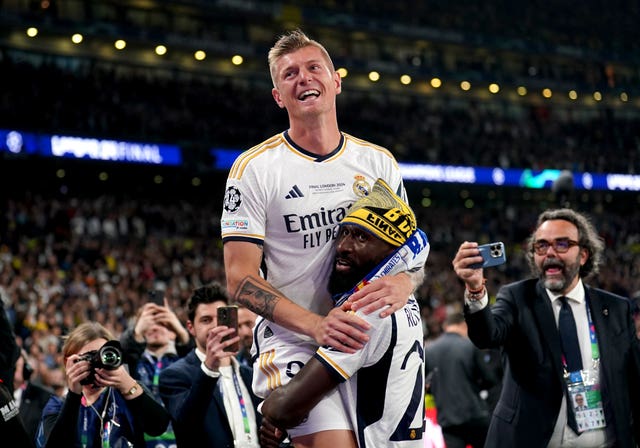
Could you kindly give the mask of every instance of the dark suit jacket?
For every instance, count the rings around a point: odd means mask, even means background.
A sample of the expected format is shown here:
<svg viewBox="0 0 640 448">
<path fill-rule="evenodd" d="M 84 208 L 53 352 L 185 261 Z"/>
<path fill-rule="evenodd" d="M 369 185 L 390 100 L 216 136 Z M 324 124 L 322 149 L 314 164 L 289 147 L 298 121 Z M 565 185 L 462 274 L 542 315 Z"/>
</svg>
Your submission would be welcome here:
<svg viewBox="0 0 640 448">
<path fill-rule="evenodd" d="M 167 409 L 171 415 L 177 443 L 180 448 L 200 447 L 207 448 L 234 448 L 234 439 L 227 418 L 222 395 L 217 386 L 218 379 L 207 376 L 201 369 L 201 363 L 193 349 L 190 353 L 163 370 L 160 375 L 160 394 Z M 260 399 L 251 392 L 252 370 L 244 366 L 240 366 L 241 377 L 251 394 L 251 402 L 247 401 L 247 405 L 253 404 L 259 429 L 261 417 L 257 410 Z"/>
<path fill-rule="evenodd" d="M 500 288 L 495 305 L 472 314 L 465 310 L 470 339 L 480 348 L 490 348 L 502 346 L 507 359 L 501 396 L 493 414 L 486 447 L 545 447 L 550 439 L 560 408 L 563 395 L 563 385 L 560 342 L 551 304 L 542 283 L 535 278 L 514 283 Z M 608 437 L 616 442 L 616 447 L 633 447 L 640 439 L 640 409 L 637 404 L 640 391 L 640 344 L 636 336 L 632 318 L 630 301 L 623 297 L 585 286 L 600 350 L 600 376 Z M 632 412 L 634 424 L 632 428 Z"/>
<path fill-rule="evenodd" d="M 22 394 L 19 412 L 26 430 L 34 442 L 36 437 L 39 424 L 42 416 L 42 412 L 50 397 L 55 394 L 53 390 L 44 386 L 31 382 L 27 382 L 27 385 Z"/>
<path fill-rule="evenodd" d="M 483 420 L 488 427 L 490 412 L 487 404 L 480 396 L 480 390 L 493 386 L 498 380 L 483 359 L 483 353 L 467 338 L 452 332 L 446 332 L 425 347 L 425 362 L 426 372 L 434 372 L 431 382 L 431 390 L 436 404 L 437 414 L 437 420 L 440 426 L 444 428 L 461 425 L 471 422 L 477 423 Z"/>
</svg>

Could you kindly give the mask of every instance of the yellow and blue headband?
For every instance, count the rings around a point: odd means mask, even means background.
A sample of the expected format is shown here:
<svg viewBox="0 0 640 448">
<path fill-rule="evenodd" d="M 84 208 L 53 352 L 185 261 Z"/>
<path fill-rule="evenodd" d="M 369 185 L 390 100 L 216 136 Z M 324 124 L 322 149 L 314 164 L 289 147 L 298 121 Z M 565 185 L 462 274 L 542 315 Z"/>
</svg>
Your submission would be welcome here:
<svg viewBox="0 0 640 448">
<path fill-rule="evenodd" d="M 370 194 L 360 199 L 353 204 L 340 224 L 355 224 L 364 228 L 383 240 L 394 246 L 398 247 L 404 244 L 417 228 L 416 218 L 411 208 L 399 197 L 391 189 L 382 179 L 378 179 L 375 183 Z"/>
</svg>

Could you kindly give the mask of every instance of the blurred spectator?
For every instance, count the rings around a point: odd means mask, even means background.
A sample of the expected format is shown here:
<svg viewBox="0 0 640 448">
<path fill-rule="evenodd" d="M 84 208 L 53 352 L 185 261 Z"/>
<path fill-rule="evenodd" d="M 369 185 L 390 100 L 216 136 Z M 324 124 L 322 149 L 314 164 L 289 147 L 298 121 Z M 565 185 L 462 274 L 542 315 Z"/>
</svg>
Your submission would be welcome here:
<svg viewBox="0 0 640 448">
<path fill-rule="evenodd" d="M 47 376 L 45 380 L 46 385 L 52 389 L 58 397 L 64 397 L 67 393 L 66 377 L 64 367 L 61 367 L 56 369 L 48 371 Z"/>
<path fill-rule="evenodd" d="M 491 413 L 487 404 L 480 396 L 480 392 L 491 387 L 499 381 L 496 374 L 484 360 L 484 354 L 468 339 L 467 326 L 462 312 L 455 312 L 446 317 L 444 331 L 437 339 L 425 347 L 425 364 L 426 372 L 433 372 L 430 390 L 434 397 L 436 405 L 437 417 L 447 448 L 484 447 Z"/>
<path fill-rule="evenodd" d="M 121 336 L 121 342 L 125 361 L 128 365 L 132 377 L 144 384 L 152 393 L 158 402 L 162 403 L 159 390 L 160 372 L 188 353 L 191 348 L 189 334 L 183 326 L 176 315 L 166 304 L 162 306 L 149 302 L 142 306 L 134 326 L 126 330 Z M 175 447 L 176 442 L 171 423 L 162 435 L 154 436 L 145 434 L 145 438 L 148 448 Z"/>
<path fill-rule="evenodd" d="M 19 346 L 18 348 L 13 330 L 5 312 L 4 304 L 0 299 L 0 436 L 5 443 L 11 442 L 18 446 L 27 448 L 35 446 L 25 427 L 19 411 L 19 406 L 16 402 L 13 395 L 13 379 L 16 368 L 16 362 L 20 355 Z"/>
<path fill-rule="evenodd" d="M 497 380 L 494 384 L 485 384 L 485 388 L 480 393 L 481 398 L 486 402 L 490 413 L 492 413 L 499 399 L 502 387 L 502 381 L 504 370 L 501 351 L 497 349 L 485 349 L 480 351 L 482 352 L 482 360 L 485 364 L 487 369 L 493 373 Z"/>
<path fill-rule="evenodd" d="M 635 323 L 636 333 L 637 336 L 640 340 L 640 295 L 637 294 L 636 293 L 632 299 L 632 310 L 634 322 Z"/>
<path fill-rule="evenodd" d="M 44 407 L 49 400 L 51 396 L 55 394 L 54 390 L 36 382 L 31 380 L 34 370 L 32 366 L 28 363 L 26 353 L 23 352 L 16 362 L 16 368 L 13 381 L 14 393 L 13 393 L 16 404 L 19 408 L 21 417 L 25 428 L 33 444 L 35 443 L 38 427 Z"/>
</svg>

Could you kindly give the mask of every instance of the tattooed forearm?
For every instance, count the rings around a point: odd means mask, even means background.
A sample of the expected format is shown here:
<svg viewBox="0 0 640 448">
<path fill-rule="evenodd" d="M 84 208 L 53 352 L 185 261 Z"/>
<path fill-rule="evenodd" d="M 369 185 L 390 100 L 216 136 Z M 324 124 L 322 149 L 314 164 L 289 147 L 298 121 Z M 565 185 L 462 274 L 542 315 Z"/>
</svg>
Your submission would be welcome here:
<svg viewBox="0 0 640 448">
<path fill-rule="evenodd" d="M 236 292 L 234 299 L 239 303 L 245 306 L 254 312 L 273 322 L 273 313 L 275 306 L 280 299 L 280 295 L 277 290 L 265 287 L 265 285 L 251 276 L 247 276 L 242 281 Z"/>
</svg>

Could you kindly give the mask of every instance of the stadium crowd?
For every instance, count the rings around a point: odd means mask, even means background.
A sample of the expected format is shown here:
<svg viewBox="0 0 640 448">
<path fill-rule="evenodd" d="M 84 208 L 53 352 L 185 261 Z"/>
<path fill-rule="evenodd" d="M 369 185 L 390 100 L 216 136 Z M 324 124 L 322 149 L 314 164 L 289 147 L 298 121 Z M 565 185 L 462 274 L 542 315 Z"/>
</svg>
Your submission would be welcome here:
<svg viewBox="0 0 640 448">
<path fill-rule="evenodd" d="M 56 385 L 60 375 L 54 372 L 61 367 L 61 336 L 80 323 L 88 320 L 99 321 L 118 336 L 135 321 L 136 312 L 147 300 L 147 290 L 164 287 L 171 306 L 182 321 L 186 321 L 184 306 L 193 289 L 213 281 L 225 282 L 219 228 L 219 204 L 169 204 L 161 200 L 132 200 L 107 196 L 95 198 L 55 198 L 34 195 L 21 199 L 4 199 L 0 224 L 0 296 L 8 309 L 17 334 L 45 383 Z M 431 238 L 432 250 L 427 265 L 427 276 L 418 293 L 424 319 L 426 339 L 439 335 L 446 314 L 459 308 L 464 286 L 456 278 L 450 264 L 457 245 L 464 240 L 490 241 L 503 240 L 508 248 L 508 263 L 502 267 L 486 271 L 489 281 L 498 285 L 526 275 L 528 268 L 522 252 L 523 245 L 538 209 L 526 204 L 512 204 L 502 211 L 498 200 L 495 207 L 457 208 L 416 208 L 421 226 Z M 635 230 L 640 223 L 640 213 L 602 213 L 592 215 L 607 244 L 607 258 L 602 271 L 593 284 L 629 297 L 636 296 L 640 290 L 640 242 Z"/>
</svg>

